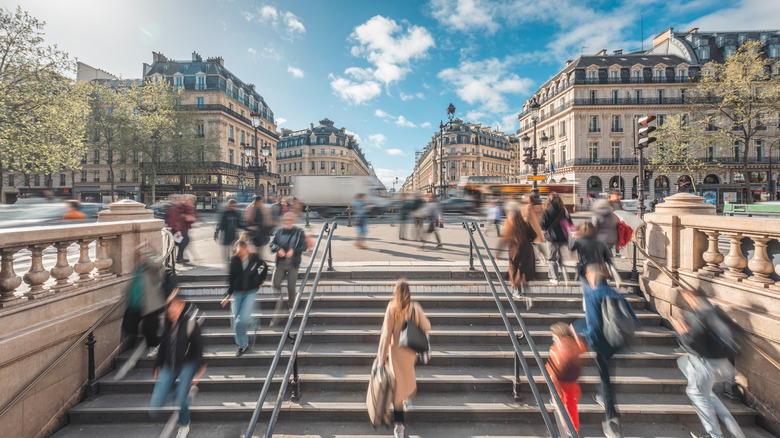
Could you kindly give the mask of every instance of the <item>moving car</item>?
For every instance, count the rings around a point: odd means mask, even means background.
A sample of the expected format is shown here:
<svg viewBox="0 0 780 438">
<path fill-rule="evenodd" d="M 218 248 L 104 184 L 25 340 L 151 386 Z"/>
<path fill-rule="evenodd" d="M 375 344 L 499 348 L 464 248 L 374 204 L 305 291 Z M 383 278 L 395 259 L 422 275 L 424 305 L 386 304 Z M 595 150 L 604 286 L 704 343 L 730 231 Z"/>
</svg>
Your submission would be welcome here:
<svg viewBox="0 0 780 438">
<path fill-rule="evenodd" d="M 66 212 L 66 204 L 62 202 L 47 202 L 39 204 L 29 203 L 22 203 L 16 207 L 0 210 L 0 228 L 12 228 L 42 226 L 58 225 L 63 223 L 61 219 Z M 87 215 L 87 222 L 96 222 L 101 207 L 101 204 L 91 203 L 81 203 L 81 211 Z"/>
<path fill-rule="evenodd" d="M 461 213 L 466 214 L 473 213 L 478 211 L 478 206 L 476 202 L 472 200 L 464 198 L 460 198 L 452 197 L 444 200 L 441 204 L 441 208 L 443 213 Z"/>
</svg>

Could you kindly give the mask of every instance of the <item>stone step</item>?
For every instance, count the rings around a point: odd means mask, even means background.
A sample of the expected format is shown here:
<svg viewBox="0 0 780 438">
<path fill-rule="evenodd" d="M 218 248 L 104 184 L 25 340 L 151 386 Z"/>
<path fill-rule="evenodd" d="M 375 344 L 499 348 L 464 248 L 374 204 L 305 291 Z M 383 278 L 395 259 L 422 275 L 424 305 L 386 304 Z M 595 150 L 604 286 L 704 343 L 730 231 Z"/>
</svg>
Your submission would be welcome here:
<svg viewBox="0 0 780 438">
<path fill-rule="evenodd" d="M 407 418 L 410 423 L 446 421 L 452 420 L 481 422 L 485 421 L 538 422 L 540 410 L 531 397 L 519 402 L 513 401 L 511 391 L 502 394 L 482 392 L 431 394 L 419 392 L 407 410 Z M 365 390 L 351 391 L 304 392 L 300 403 L 283 401 L 279 422 L 316 420 L 366 421 Z M 624 423 L 635 422 L 677 423 L 694 421 L 699 417 L 685 394 L 647 394 L 619 393 L 617 407 Z M 98 396 L 92 400 L 85 401 L 67 411 L 71 424 L 146 421 L 149 417 L 149 394 L 112 394 Z M 248 421 L 255 407 L 258 395 L 256 391 L 204 392 L 194 400 L 191 409 L 193 422 L 220 420 L 225 421 Z M 603 420 L 604 411 L 588 394 L 584 394 L 579 405 L 580 419 L 584 422 L 594 422 Z M 724 401 L 725 405 L 741 424 L 754 424 L 755 411 L 743 405 Z M 263 409 L 265 419 L 272 408 L 275 394 L 271 394 Z M 550 395 L 543 392 L 543 401 L 549 402 Z M 545 409 L 552 412 L 552 407 L 546 404 Z"/>
</svg>

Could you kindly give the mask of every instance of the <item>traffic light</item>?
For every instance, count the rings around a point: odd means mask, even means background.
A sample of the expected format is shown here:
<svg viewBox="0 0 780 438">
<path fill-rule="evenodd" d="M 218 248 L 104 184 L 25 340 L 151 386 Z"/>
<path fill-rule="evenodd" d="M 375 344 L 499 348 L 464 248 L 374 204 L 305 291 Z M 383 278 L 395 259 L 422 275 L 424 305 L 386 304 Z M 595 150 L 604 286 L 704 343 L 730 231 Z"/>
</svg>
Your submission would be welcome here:
<svg viewBox="0 0 780 438">
<path fill-rule="evenodd" d="M 645 181 L 649 181 L 651 180 L 653 175 L 653 171 L 651 170 L 644 170 L 644 179 Z"/>
<path fill-rule="evenodd" d="M 651 123 L 656 120 L 656 116 L 651 115 L 638 119 L 639 130 L 638 131 L 638 142 L 637 146 L 640 150 L 645 148 L 658 139 L 649 135 L 657 129 L 655 126 L 650 126 L 650 122 Z"/>
</svg>

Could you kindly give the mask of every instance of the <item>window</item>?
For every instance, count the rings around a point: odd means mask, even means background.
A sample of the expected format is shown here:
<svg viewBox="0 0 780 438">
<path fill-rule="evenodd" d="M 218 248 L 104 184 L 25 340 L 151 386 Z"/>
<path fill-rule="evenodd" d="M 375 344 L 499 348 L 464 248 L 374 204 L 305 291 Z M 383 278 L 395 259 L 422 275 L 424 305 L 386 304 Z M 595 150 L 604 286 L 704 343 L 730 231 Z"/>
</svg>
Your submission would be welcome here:
<svg viewBox="0 0 780 438">
<path fill-rule="evenodd" d="M 326 162 L 325 161 L 321 161 L 320 164 L 320 169 L 323 170 L 325 169 L 325 166 Z"/>
<path fill-rule="evenodd" d="M 226 84 L 226 93 L 228 96 L 232 96 L 232 90 L 233 90 L 232 86 L 232 82 L 228 81 Z"/>
<path fill-rule="evenodd" d="M 591 163 L 597 163 L 599 158 L 599 143 L 597 142 L 591 142 L 588 146 L 588 158 Z"/>
<path fill-rule="evenodd" d="M 59 185 L 61 186 L 65 186 L 66 184 L 66 175 L 63 173 L 61 173 L 60 176 L 60 181 Z"/>
<path fill-rule="evenodd" d="M 764 157 L 764 141 L 762 140 L 756 140 L 755 142 L 755 146 L 756 160 L 759 162 L 763 161 Z"/>
<path fill-rule="evenodd" d="M 229 125 L 228 130 L 228 141 L 234 142 L 234 129 L 233 125 Z"/>
<path fill-rule="evenodd" d="M 599 117 L 597 116 L 590 116 L 589 121 L 589 132 L 595 133 L 596 132 L 600 132 L 599 123 Z"/>
<path fill-rule="evenodd" d="M 686 82 L 687 80 L 687 69 L 681 69 L 677 71 L 677 82 Z"/>
<path fill-rule="evenodd" d="M 126 164 L 127 159 L 126 155 L 126 151 L 121 151 L 120 154 L 119 160 L 119 164 Z"/>
<path fill-rule="evenodd" d="M 132 173 L 132 181 L 134 182 L 138 182 L 139 180 L 139 171 L 137 170 L 133 170 Z"/>
<path fill-rule="evenodd" d="M 40 180 L 40 175 L 35 175 L 34 178 L 34 184 L 32 185 L 39 186 L 41 185 Z"/>
<path fill-rule="evenodd" d="M 739 34 L 738 37 L 738 45 L 740 45 L 740 46 L 744 44 L 747 38 L 747 35 L 745 34 Z"/>
<path fill-rule="evenodd" d="M 636 103 L 640 103 L 642 99 L 642 90 L 635 90 L 635 97 Z"/>
<path fill-rule="evenodd" d="M 197 79 L 197 89 L 200 90 L 204 90 L 206 89 L 205 76 L 198 76 Z"/>
<path fill-rule="evenodd" d="M 311 164 L 311 170 L 315 170 L 315 165 L 316 165 L 314 161 L 312 161 Z"/>
<path fill-rule="evenodd" d="M 556 159 L 556 153 L 555 148 L 550 148 L 550 164 L 551 162 L 554 166 L 556 163 L 555 157 Z"/>
<path fill-rule="evenodd" d="M 594 90 L 590 90 L 589 95 L 590 93 L 590 97 L 591 103 L 594 103 L 596 99 L 596 91 Z"/>
<path fill-rule="evenodd" d="M 234 151 L 235 150 L 231 149 L 229 151 L 229 164 L 234 164 Z"/>
<path fill-rule="evenodd" d="M 337 162 L 333 161 L 331 163 L 331 170 L 334 171 L 335 171 L 336 167 L 336 163 Z"/>
<path fill-rule="evenodd" d="M 549 137 L 549 139 L 554 139 L 555 137 L 555 125 L 551 125 L 549 128 L 550 132 Z"/>
<path fill-rule="evenodd" d="M 665 77 L 665 70 L 663 69 L 655 69 L 654 72 L 655 81 L 658 82 L 662 82 Z"/>
<path fill-rule="evenodd" d="M 336 155 L 335 150 L 336 149 L 331 149 L 331 156 L 335 156 Z"/>
<path fill-rule="evenodd" d="M 734 161 L 740 162 L 741 160 L 741 141 L 736 141 L 732 147 L 732 157 Z"/>
<path fill-rule="evenodd" d="M 665 95 L 665 91 L 663 90 L 659 90 L 657 91 L 658 103 L 664 103 Z"/>
<path fill-rule="evenodd" d="M 98 172 L 97 170 L 93 172 L 93 182 L 98 182 L 100 181 L 99 170 Z"/>
<path fill-rule="evenodd" d="M 196 128 L 196 133 L 197 137 L 205 137 L 205 124 L 204 120 L 198 120 Z"/>
<path fill-rule="evenodd" d="M 565 121 L 561 121 L 560 124 L 560 134 L 562 137 L 566 136 L 566 123 Z"/>
<path fill-rule="evenodd" d="M 620 96 L 620 90 L 613 90 L 612 92 L 612 96 L 613 104 L 617 104 L 619 102 Z"/>
<path fill-rule="evenodd" d="M 686 89 L 681 89 L 680 92 L 681 101 L 683 101 L 684 102 L 686 98 Z"/>
<path fill-rule="evenodd" d="M 321 148 L 321 150 L 320 154 L 324 156 L 326 153 L 325 154 L 325 149 L 323 148 Z"/>
<path fill-rule="evenodd" d="M 82 182 L 87 182 L 87 172 L 85 171 L 81 171 L 81 175 L 80 180 Z"/>
<path fill-rule="evenodd" d="M 622 124 L 622 117 L 619 115 L 613 115 L 612 118 L 612 132 L 621 132 L 623 131 Z"/>
<path fill-rule="evenodd" d="M 561 147 L 561 153 L 560 157 L 561 161 L 561 164 L 565 165 L 566 159 L 566 146 L 564 145 L 562 146 Z"/>
<path fill-rule="evenodd" d="M 126 182 L 127 180 L 127 171 L 123 169 L 123 170 L 120 171 L 120 182 Z"/>
<path fill-rule="evenodd" d="M 139 153 L 136 151 L 133 152 L 133 157 L 132 159 L 134 164 L 137 164 L 139 161 Z"/>
<path fill-rule="evenodd" d="M 657 126 L 662 126 L 665 122 L 665 115 L 661 114 L 660 114 L 658 115 L 657 116 Z"/>
<path fill-rule="evenodd" d="M 182 88 L 183 86 L 183 77 L 179 76 L 175 77 L 175 88 L 178 89 Z"/>
<path fill-rule="evenodd" d="M 15 185 L 14 176 L 15 175 L 11 174 L 8 177 L 8 184 L 9 186 L 13 186 Z"/>
<path fill-rule="evenodd" d="M 698 56 L 701 63 L 705 63 L 709 61 L 710 57 L 710 52 L 709 47 L 705 46 L 703 47 L 699 47 L 698 50 Z"/>
<path fill-rule="evenodd" d="M 633 78 L 637 79 L 641 79 L 642 77 L 642 73 L 643 73 L 641 69 L 632 70 Z M 637 82 L 636 80 L 635 82 Z"/>
<path fill-rule="evenodd" d="M 615 80 L 619 79 L 619 75 L 620 71 L 618 70 L 611 70 L 609 73 L 610 76 L 609 76 L 612 81 L 617 81 Z"/>
<path fill-rule="evenodd" d="M 780 57 L 780 46 L 778 46 L 774 45 L 776 46 L 771 46 L 769 50 L 769 56 L 772 58 L 776 58 Z"/>
<path fill-rule="evenodd" d="M 241 145 L 245 145 L 246 144 L 245 139 L 245 131 L 242 130 L 241 133 L 240 137 L 241 141 L 240 140 Z"/>
<path fill-rule="evenodd" d="M 735 51 L 736 51 L 735 47 L 731 46 L 725 48 L 725 53 L 724 53 L 726 58 L 729 58 L 735 55 Z"/>
<path fill-rule="evenodd" d="M 199 109 L 203 109 L 204 107 L 204 98 L 202 97 L 198 97 L 197 100 L 197 104 Z"/>
<path fill-rule="evenodd" d="M 93 152 L 93 163 L 95 164 L 99 164 L 100 162 L 100 150 L 96 149 Z"/>
<path fill-rule="evenodd" d="M 682 126 L 688 126 L 690 122 L 690 118 L 689 114 L 685 113 L 687 114 L 683 114 L 681 120 Z"/>
<path fill-rule="evenodd" d="M 711 145 L 708 145 L 705 152 L 707 161 L 711 162 L 715 160 L 715 145 L 713 144 L 709 144 Z"/>
<path fill-rule="evenodd" d="M 316 151 L 313 147 L 311 150 L 311 155 L 315 155 L 316 153 Z"/>
<path fill-rule="evenodd" d="M 611 147 L 612 161 L 616 163 L 619 162 L 622 157 L 622 143 L 618 141 L 614 142 L 612 142 Z"/>
</svg>

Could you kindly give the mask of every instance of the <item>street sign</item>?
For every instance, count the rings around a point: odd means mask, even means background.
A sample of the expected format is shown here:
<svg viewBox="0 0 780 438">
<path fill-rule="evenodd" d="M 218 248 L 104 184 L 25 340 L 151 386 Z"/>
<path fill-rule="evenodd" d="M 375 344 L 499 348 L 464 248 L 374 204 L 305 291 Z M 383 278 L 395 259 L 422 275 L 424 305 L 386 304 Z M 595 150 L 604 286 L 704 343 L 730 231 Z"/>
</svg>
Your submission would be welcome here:
<svg viewBox="0 0 780 438">
<path fill-rule="evenodd" d="M 546 176 L 542 175 L 538 175 L 536 176 L 527 176 L 527 181 L 544 181 L 546 180 Z"/>
</svg>

